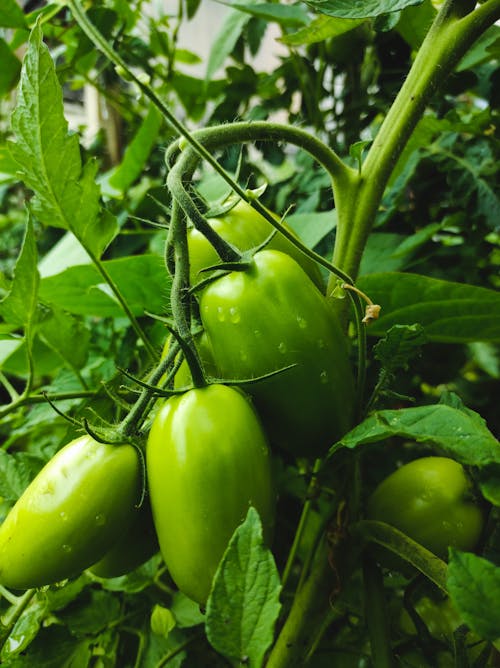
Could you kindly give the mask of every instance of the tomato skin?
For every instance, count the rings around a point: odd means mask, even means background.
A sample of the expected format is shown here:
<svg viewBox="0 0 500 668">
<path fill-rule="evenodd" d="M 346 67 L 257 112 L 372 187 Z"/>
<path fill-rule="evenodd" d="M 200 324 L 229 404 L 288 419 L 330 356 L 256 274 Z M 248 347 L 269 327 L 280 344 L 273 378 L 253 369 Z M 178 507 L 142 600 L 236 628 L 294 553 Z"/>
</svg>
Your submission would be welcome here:
<svg viewBox="0 0 500 668">
<path fill-rule="evenodd" d="M 133 510 L 131 522 L 125 531 L 97 563 L 89 568 L 90 572 L 102 578 L 111 578 L 123 575 L 135 569 L 152 557 L 159 549 L 158 541 L 153 521 L 151 508 L 149 500 L 145 499 L 141 507 Z"/>
<path fill-rule="evenodd" d="M 211 282 L 202 292 L 200 298 L 200 315 L 204 329 L 210 341 L 219 376 L 230 381 L 258 377 L 291 365 L 296 365 L 271 378 L 246 385 L 245 389 L 253 398 L 272 445 L 277 445 L 296 455 L 314 457 L 323 455 L 351 426 L 355 402 L 354 382 L 349 360 L 347 342 L 335 314 L 325 298 L 293 259 L 279 251 L 263 250 L 255 254 L 250 268 L 244 271 L 235 271 Z"/>
<path fill-rule="evenodd" d="M 225 240 L 241 251 L 249 250 L 260 245 L 270 236 L 274 229 L 272 225 L 246 202 L 242 200 L 222 216 L 208 219 L 210 226 Z M 213 247 L 203 234 L 194 228 L 190 228 L 188 232 L 188 248 L 190 263 L 190 281 L 192 286 L 208 275 L 199 271 L 205 268 L 217 264 L 220 259 Z M 325 288 L 324 281 L 318 266 L 315 261 L 305 255 L 290 241 L 280 232 L 276 232 L 266 248 L 282 251 L 295 259 L 322 292 Z M 284 222 L 284 227 L 291 231 L 288 225 Z M 272 214 L 279 223 L 279 217 Z"/>
<path fill-rule="evenodd" d="M 25 589 L 47 585 L 76 575 L 102 557 L 128 526 L 132 512 L 140 497 L 141 475 L 138 454 L 132 445 L 115 446 L 99 443 L 86 434 L 72 441 L 55 454 L 30 484 L 11 510 L 0 528 L 0 584 L 16 589 Z"/>
<path fill-rule="evenodd" d="M 433 456 L 417 459 L 406 464 L 391 474 L 380 483 L 369 498 L 367 506 L 367 514 L 370 519 L 383 521 L 397 528 L 441 558 L 447 559 L 448 547 L 452 546 L 462 550 L 472 550 L 476 545 L 483 529 L 484 519 L 482 511 L 471 499 L 471 484 L 461 464 L 450 458 Z"/>
<path fill-rule="evenodd" d="M 173 579 L 181 591 L 199 603 L 204 604 L 208 596 L 215 571 L 232 534 L 245 517 L 250 503 L 258 510 L 263 524 L 265 536 L 270 539 L 274 520 L 275 495 L 271 472 L 270 454 L 265 435 L 256 414 L 247 398 L 238 390 L 222 385 L 211 385 L 206 387 L 193 389 L 169 399 L 161 406 L 153 422 L 148 440 L 146 453 L 148 478 L 154 521 L 163 558 Z"/>
</svg>

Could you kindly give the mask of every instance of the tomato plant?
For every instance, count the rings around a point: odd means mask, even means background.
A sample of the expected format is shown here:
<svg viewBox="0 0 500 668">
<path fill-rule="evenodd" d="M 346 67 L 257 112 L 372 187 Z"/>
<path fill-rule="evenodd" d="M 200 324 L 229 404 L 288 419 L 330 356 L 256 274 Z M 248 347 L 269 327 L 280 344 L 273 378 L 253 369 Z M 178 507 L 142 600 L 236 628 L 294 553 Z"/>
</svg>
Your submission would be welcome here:
<svg viewBox="0 0 500 668">
<path fill-rule="evenodd" d="M 497 396 L 500 374 L 498 133 L 500 0 L 360 0 L 355 3 L 312 0 L 289 3 L 152 3 L 148 0 L 39 3 L 4 0 L 0 3 L 0 632 L 0 663 L 7 666 L 98 665 L 141 668 L 244 665 L 269 668 L 314 665 L 433 668 L 495 666 L 499 663 L 500 427 Z M 435 629 L 421 601 L 446 600 L 455 614 L 449 628 Z M 97 456 L 60 478 L 59 460 L 84 445 Z M 50 472 L 62 494 L 46 494 L 42 483 Z M 415 633 L 398 624 L 402 608 L 410 614 Z M 382 549 L 401 570 L 383 568 Z"/>
</svg>

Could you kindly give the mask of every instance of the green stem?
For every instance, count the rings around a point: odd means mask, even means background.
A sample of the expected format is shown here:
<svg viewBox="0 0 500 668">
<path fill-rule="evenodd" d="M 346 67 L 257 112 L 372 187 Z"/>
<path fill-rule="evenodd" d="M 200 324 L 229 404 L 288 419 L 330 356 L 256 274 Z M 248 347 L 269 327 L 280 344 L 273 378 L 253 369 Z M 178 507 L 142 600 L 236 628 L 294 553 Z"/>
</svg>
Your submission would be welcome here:
<svg viewBox="0 0 500 668">
<path fill-rule="evenodd" d="M 447 0 L 441 9 L 422 44 L 407 77 L 385 119 L 368 153 L 359 176 L 353 177 L 347 188 L 338 190 L 336 200 L 338 216 L 338 230 L 332 263 L 354 278 L 358 272 L 362 254 L 385 189 L 397 161 L 434 92 L 445 82 L 456 65 L 475 40 L 500 17 L 500 0 L 490 0 L 473 10 L 475 3 L 461 0 Z"/>
<path fill-rule="evenodd" d="M 36 593 L 36 589 L 29 589 L 22 595 L 16 598 L 13 604 L 1 619 L 0 642 L 0 650 L 2 649 L 9 636 L 18 620 L 31 602 Z"/>
<path fill-rule="evenodd" d="M 323 541 L 320 547 L 311 571 L 303 586 L 296 594 L 289 614 L 267 661 L 266 668 L 291 668 L 302 667 L 315 634 L 328 610 L 330 603 L 330 594 L 335 590 L 337 583 L 335 574 L 329 562 L 329 550 L 327 542 Z"/>
<path fill-rule="evenodd" d="M 365 553 L 362 560 L 365 609 L 365 618 L 367 622 L 370 640 L 372 664 L 374 668 L 393 668 L 395 664 L 391 648 L 385 597 L 384 583 L 381 569 L 371 556 Z"/>
<path fill-rule="evenodd" d="M 105 266 L 98 257 L 86 249 L 98 271 L 109 286 L 119 303 L 122 309 L 128 318 L 132 326 L 138 337 L 143 343 L 149 356 L 152 360 L 156 359 L 156 351 L 148 339 L 126 301 L 117 285 L 107 270 Z"/>
<path fill-rule="evenodd" d="M 47 400 L 45 395 L 38 394 L 28 395 L 22 395 L 16 400 L 3 407 L 0 411 L 0 419 L 22 406 L 41 403 L 46 403 Z M 51 400 L 63 400 L 83 398 L 90 398 L 96 396 L 96 391 L 75 391 L 77 392 L 57 393 L 50 395 Z"/>
<path fill-rule="evenodd" d="M 317 459 L 314 464 L 311 479 L 307 490 L 306 497 L 299 522 L 289 554 L 282 575 L 282 588 L 284 589 L 288 580 L 307 522 L 312 506 L 312 501 L 317 485 L 317 475 L 321 467 L 322 463 L 320 459 Z"/>
</svg>

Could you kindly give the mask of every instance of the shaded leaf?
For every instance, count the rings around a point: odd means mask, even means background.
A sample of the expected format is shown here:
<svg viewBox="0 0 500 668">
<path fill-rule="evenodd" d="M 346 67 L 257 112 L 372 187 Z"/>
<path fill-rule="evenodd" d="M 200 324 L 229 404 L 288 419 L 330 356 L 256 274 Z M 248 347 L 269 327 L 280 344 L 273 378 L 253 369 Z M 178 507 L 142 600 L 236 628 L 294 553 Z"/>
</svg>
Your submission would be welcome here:
<svg viewBox="0 0 500 668">
<path fill-rule="evenodd" d="M 26 21 L 22 10 L 16 0 L 2 0 L 0 8 L 0 27 L 7 28 L 22 28 L 26 27 Z"/>
<path fill-rule="evenodd" d="M 500 639 L 500 608 L 498 604 L 500 597 L 500 567 L 496 566 L 489 561 L 471 553 L 461 552 L 455 549 L 450 549 L 447 584 L 451 600 L 469 627 L 482 638 L 492 641 Z"/>
</svg>

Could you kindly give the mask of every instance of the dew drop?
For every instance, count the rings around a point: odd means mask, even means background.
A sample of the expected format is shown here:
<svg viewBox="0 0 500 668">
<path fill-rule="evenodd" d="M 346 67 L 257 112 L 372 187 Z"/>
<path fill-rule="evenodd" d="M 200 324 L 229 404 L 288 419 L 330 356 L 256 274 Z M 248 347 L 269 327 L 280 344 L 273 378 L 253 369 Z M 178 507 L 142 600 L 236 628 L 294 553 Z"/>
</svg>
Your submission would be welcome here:
<svg viewBox="0 0 500 668">
<path fill-rule="evenodd" d="M 64 544 L 62 545 L 62 549 L 65 553 L 69 553 L 68 554 L 72 552 L 72 548 L 71 546 L 67 544 Z"/>
<path fill-rule="evenodd" d="M 307 320 L 304 318 L 300 316 L 297 316 L 297 320 L 299 327 L 299 328 L 303 329 L 307 328 Z"/>
<path fill-rule="evenodd" d="M 99 514 L 96 515 L 95 520 L 97 526 L 102 526 L 106 524 L 106 518 L 104 514 L 99 513 Z"/>
<path fill-rule="evenodd" d="M 320 382 L 323 384 L 329 383 L 328 382 L 329 379 L 327 371 L 323 370 L 320 374 Z"/>
<path fill-rule="evenodd" d="M 287 351 L 287 346 L 285 342 L 280 342 L 278 346 L 278 349 L 280 353 L 285 354 Z"/>
<path fill-rule="evenodd" d="M 61 520 L 65 522 L 68 520 L 68 516 L 66 512 L 65 511 L 61 511 L 59 515 L 60 515 Z"/>
<path fill-rule="evenodd" d="M 258 338 L 262 336 L 262 332 L 260 330 L 256 329 L 255 328 L 254 333 L 253 331 L 255 337 Z"/>
<path fill-rule="evenodd" d="M 326 346 L 325 341 L 323 339 L 319 339 L 317 343 L 319 349 L 324 349 Z"/>
<path fill-rule="evenodd" d="M 239 310 L 237 307 L 231 307 L 229 310 L 229 318 L 231 322 L 231 323 L 236 324 L 240 322 L 240 318 L 241 318 Z"/>
<path fill-rule="evenodd" d="M 226 317 L 224 309 L 221 305 L 217 309 L 217 318 L 219 321 L 220 322 L 224 322 Z"/>
</svg>

